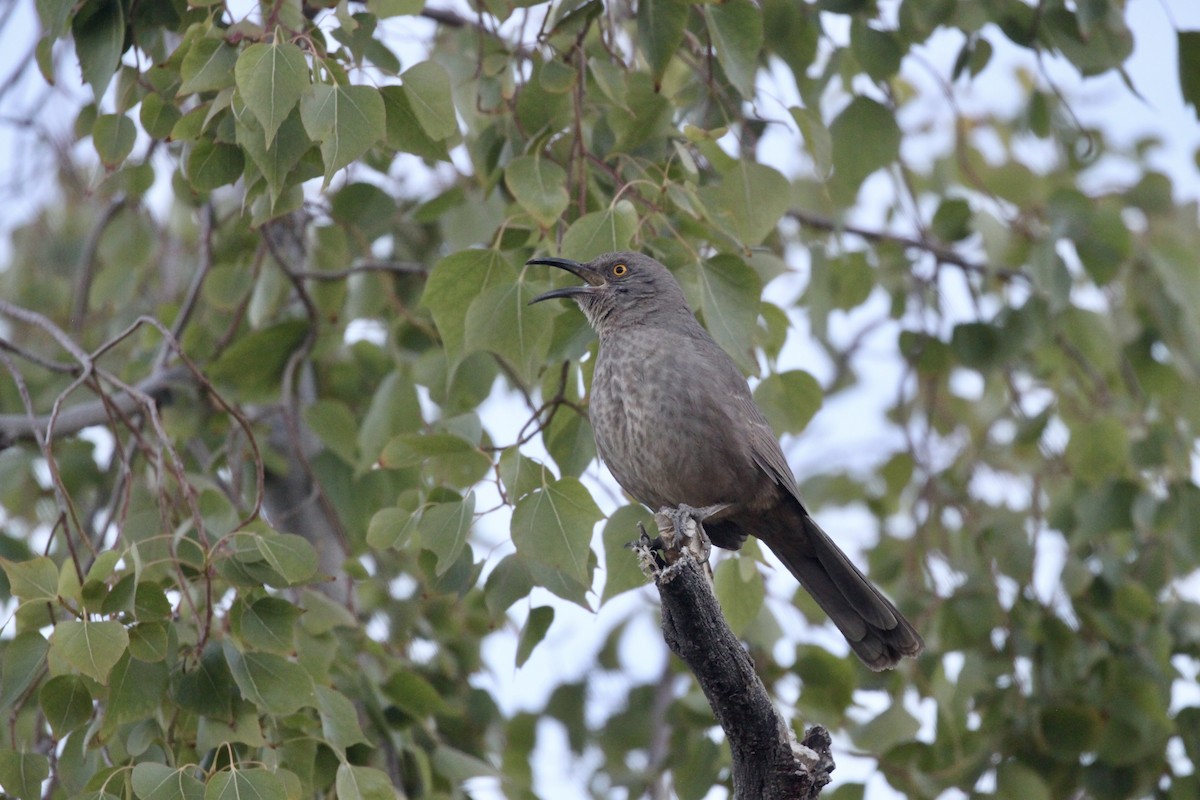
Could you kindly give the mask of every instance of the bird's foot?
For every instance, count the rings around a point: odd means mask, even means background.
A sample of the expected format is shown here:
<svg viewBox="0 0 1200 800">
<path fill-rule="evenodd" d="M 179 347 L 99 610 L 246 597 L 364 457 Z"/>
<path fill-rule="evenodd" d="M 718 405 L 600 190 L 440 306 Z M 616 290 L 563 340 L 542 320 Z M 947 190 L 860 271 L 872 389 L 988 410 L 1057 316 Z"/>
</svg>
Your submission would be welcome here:
<svg viewBox="0 0 1200 800">
<path fill-rule="evenodd" d="M 675 507 L 663 507 L 655 515 L 655 519 L 663 545 L 664 552 L 688 550 L 698 562 L 707 563 L 711 551 L 711 544 L 703 528 L 703 520 L 725 509 L 728 505 L 724 504 L 695 508 L 685 504 Z"/>
</svg>

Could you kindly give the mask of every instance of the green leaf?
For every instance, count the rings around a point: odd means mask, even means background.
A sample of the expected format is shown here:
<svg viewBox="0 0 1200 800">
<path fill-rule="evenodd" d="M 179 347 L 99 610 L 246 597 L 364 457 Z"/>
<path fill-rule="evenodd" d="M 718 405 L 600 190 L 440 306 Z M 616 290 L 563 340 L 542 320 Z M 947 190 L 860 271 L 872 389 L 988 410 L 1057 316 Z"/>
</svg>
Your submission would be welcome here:
<svg viewBox="0 0 1200 800">
<path fill-rule="evenodd" d="M 199 192 L 210 191 L 224 185 L 231 184 L 241 177 L 244 167 L 244 159 L 241 148 L 231 144 L 201 140 L 193 147 L 187 159 L 186 172 L 191 185 Z"/>
<path fill-rule="evenodd" d="M 124 47 L 125 29 L 124 4 L 118 0 L 102 0 L 82 5 L 71 21 L 72 35 L 84 82 L 91 85 L 97 102 L 102 98 L 119 64 Z"/>
<path fill-rule="evenodd" d="M 939 238 L 947 242 L 961 241 L 971 235 L 970 223 L 972 216 L 970 205 L 966 200 L 959 198 L 947 198 L 940 203 L 931 222 L 932 232 Z"/>
<path fill-rule="evenodd" d="M 818 176 L 823 179 L 827 179 L 833 170 L 832 142 L 829 130 L 825 125 L 819 113 L 809 109 L 798 107 L 791 107 L 790 112 L 800 131 L 805 147 L 813 161 Z"/>
<path fill-rule="evenodd" d="M 582 261 L 586 261 L 607 252 L 628 250 L 639 224 L 636 211 L 630 201 L 622 199 L 612 207 L 583 215 L 570 225 L 563 237 L 561 250 Z"/>
<path fill-rule="evenodd" d="M 743 559 L 732 559 L 728 558 L 721 561 L 714 570 L 713 589 L 731 630 L 736 634 L 743 635 L 759 614 L 765 598 L 765 584 L 761 574 L 752 561 L 744 560 L 749 566 L 748 570 L 742 568 Z"/>
<path fill-rule="evenodd" d="M 303 126 L 298 109 L 293 109 L 292 113 L 283 121 L 269 147 L 265 143 L 263 132 L 257 121 L 244 114 L 238 118 L 235 127 L 237 141 L 266 181 L 271 193 L 272 204 L 277 201 L 283 189 L 298 178 L 294 169 L 313 146 Z M 308 178 L 307 169 L 298 171 L 300 176 Z"/>
<path fill-rule="evenodd" d="M 325 742 L 341 754 L 348 748 L 357 744 L 369 744 L 360 727 L 357 713 L 351 701 L 342 693 L 332 688 L 321 686 L 315 688 L 318 712 L 321 719 L 322 732 Z"/>
<path fill-rule="evenodd" d="M 682 0 L 659 0 L 655 2 L 637 3 L 637 35 L 638 51 L 646 58 L 656 86 L 660 82 L 671 59 L 678 51 L 682 43 L 690 5 Z"/>
<path fill-rule="evenodd" d="M 770 375 L 761 381 L 753 392 L 756 401 L 776 433 L 790 433 L 797 434 L 803 431 L 823 403 L 823 394 L 820 384 L 811 374 L 803 370 L 794 370 Z"/>
<path fill-rule="evenodd" d="M 719 185 L 704 187 L 698 193 L 712 220 L 723 227 L 743 245 L 749 247 L 759 244 L 771 233 L 782 216 L 791 205 L 791 188 L 786 178 L 775 169 L 743 159 L 736 162 L 732 169 L 723 174 Z"/>
<path fill-rule="evenodd" d="M 469 535 L 475 507 L 475 495 L 470 491 L 462 501 L 439 503 L 426 507 L 422 513 L 417 529 L 423 547 L 437 555 L 436 575 L 441 576 L 454 564 L 462 553 Z"/>
<path fill-rule="evenodd" d="M 870 174 L 891 164 L 898 158 L 901 134 L 893 113 L 877 102 L 859 95 L 834 119 L 829 128 L 832 145 L 832 158 L 834 169 L 833 184 L 840 197 L 852 201 L 860 185 Z"/>
<path fill-rule="evenodd" d="M 241 652 L 226 641 L 223 650 L 231 673 L 244 698 L 259 707 L 260 712 L 282 716 L 292 714 L 307 706 L 312 707 L 316 702 L 312 679 L 302 666 L 272 653 Z"/>
<path fill-rule="evenodd" d="M 418 467 L 436 483 L 465 487 L 476 483 L 491 466 L 491 459 L 475 445 L 455 434 L 403 434 L 388 441 L 379 456 L 379 466 L 391 469 Z"/>
<path fill-rule="evenodd" d="M 454 253 L 442 259 L 435 264 L 426 282 L 422 303 L 430 310 L 452 366 L 456 366 L 467 350 L 466 337 L 468 309 L 481 292 L 497 284 L 509 285 L 514 282 L 517 274 L 505 257 L 496 250 L 469 249 Z"/>
<path fill-rule="evenodd" d="M 10 585 L 10 592 L 24 603 L 41 601 L 50 602 L 56 600 L 59 575 L 59 569 L 51 559 L 45 556 L 38 556 L 28 560 L 16 562 L 0 557 L 0 567 L 4 570 Z"/>
<path fill-rule="evenodd" d="M 388 146 L 400 151 L 412 153 L 429 160 L 447 160 L 449 156 L 446 144 L 429 136 L 419 120 L 408 91 L 404 86 L 384 86 L 380 91 L 385 106 L 386 120 L 386 141 Z"/>
<path fill-rule="evenodd" d="M 236 49 L 228 45 L 221 39 L 204 37 L 196 40 L 191 46 L 181 62 L 180 73 L 183 81 L 178 94 L 185 95 L 199 92 L 216 91 L 234 85 L 235 81 L 234 71 L 238 56 Z"/>
<path fill-rule="evenodd" d="M 526 385 L 531 385 L 549 350 L 553 329 L 554 311 L 546 304 L 528 305 L 538 292 L 522 279 L 512 283 L 494 285 L 483 291 L 471 302 L 466 315 L 464 337 L 466 349 L 490 351 L 504 358 Z"/>
<path fill-rule="evenodd" d="M 120 165 L 131 153 L 136 140 L 136 125 L 124 114 L 106 114 L 98 117 L 93 126 L 92 132 L 93 144 L 103 164 L 110 169 Z"/>
<path fill-rule="evenodd" d="M 304 409 L 304 420 L 326 447 L 336 454 L 349 465 L 357 464 L 357 446 L 358 424 L 350 407 L 339 400 L 325 398 L 316 401 Z"/>
<path fill-rule="evenodd" d="M 359 85 L 347 86 L 323 84 L 314 84 L 303 93 L 300 103 L 302 123 L 311 138 L 320 143 L 325 167 L 325 187 L 329 183 L 334 173 L 353 162 L 385 137 L 385 113 L 383 100 L 378 90 L 372 87 Z"/>
<path fill-rule="evenodd" d="M 648 580 L 641 571 L 637 557 L 628 545 L 638 540 L 639 533 L 638 522 L 648 531 L 655 531 L 653 518 L 649 511 L 638 503 L 619 507 L 608 519 L 603 529 L 606 575 L 601 603 L 605 603 L 620 593 L 645 586 Z"/>
<path fill-rule="evenodd" d="M 289 320 L 246 334 L 235 341 L 208 369 L 208 375 L 216 383 L 234 386 L 257 399 L 270 399 L 278 397 L 279 381 L 292 352 L 303 342 L 308 332 L 308 323 L 302 320 Z"/>
<path fill-rule="evenodd" d="M 753 357 L 754 333 L 758 316 L 762 286 L 757 274 L 736 256 L 720 254 L 698 264 L 695 272 L 699 293 L 699 309 L 706 327 L 716 342 L 746 371 L 756 370 L 756 364 Z"/>
<path fill-rule="evenodd" d="M 270 584 L 281 588 L 303 584 L 315 576 L 318 568 L 318 557 L 312 545 L 303 537 L 293 534 L 267 532 L 256 535 L 255 542 L 266 563 L 280 576 L 283 582 Z"/>
<path fill-rule="evenodd" d="M 210 779 L 205 787 L 204 800 L 287 800 L 287 794 L 283 783 L 277 775 L 267 769 L 255 767 L 247 769 L 235 769 L 219 772 Z"/>
<path fill-rule="evenodd" d="M 18 752 L 11 750 L 0 750 L 0 784 L 6 793 L 20 800 L 41 800 L 41 784 L 49 778 L 49 761 L 46 756 L 36 753 Z"/>
<path fill-rule="evenodd" d="M 4 643 L 3 659 L 0 665 L 0 710 L 8 709 L 28 688 L 38 678 L 45 664 L 49 646 L 45 638 L 36 631 L 24 631 Z"/>
<path fill-rule="evenodd" d="M 337 800 L 396 800 L 397 793 L 387 775 L 379 769 L 363 766 L 356 766 L 343 762 L 337 769 L 335 784 Z"/>
<path fill-rule="evenodd" d="M 271 43 L 256 43 L 245 49 L 237 58 L 234 74 L 237 87 L 248 109 L 259 121 L 265 134 L 265 148 L 270 148 L 278 130 L 299 102 L 301 95 L 310 82 L 309 66 L 303 53 L 297 45 L 277 39 Z"/>
<path fill-rule="evenodd" d="M 294 626 L 302 611 L 296 606 L 280 597 L 263 597 L 250 604 L 242 602 L 235 604 L 230 613 L 230 622 L 235 633 L 250 649 L 286 655 L 295 651 Z"/>
<path fill-rule="evenodd" d="M 874 29 L 861 18 L 856 18 L 851 25 L 851 51 L 871 79 L 878 82 L 886 81 L 899 72 L 904 52 L 896 35 L 892 32 Z"/>
<path fill-rule="evenodd" d="M 904 706 L 902 702 L 894 702 L 885 710 L 870 720 L 855 726 L 850 731 L 855 743 L 864 751 L 882 755 L 894 747 L 912 741 L 920 727 L 920 723 Z"/>
<path fill-rule="evenodd" d="M 167 666 L 161 662 L 150 663 L 134 658 L 127 651 L 111 670 L 109 691 L 105 706 L 105 717 L 102 732 L 107 736 L 119 725 L 152 717 L 158 709 L 166 693 L 168 682 Z"/>
<path fill-rule="evenodd" d="M 93 698 L 84 680 L 76 675 L 60 675 L 45 682 L 39 691 L 39 702 L 43 713 L 51 727 L 56 738 L 63 739 L 70 732 L 90 719 L 93 712 Z"/>
<path fill-rule="evenodd" d="M 447 705 L 439 691 L 419 673 L 411 669 L 401 666 L 387 679 L 384 690 L 397 707 L 413 717 L 419 719 L 447 713 Z"/>
<path fill-rule="evenodd" d="M 566 172 L 557 164 L 543 157 L 526 155 L 514 158 L 505 168 L 505 184 L 516 200 L 541 226 L 548 227 L 557 222 L 569 204 L 567 189 L 568 180 Z"/>
<path fill-rule="evenodd" d="M 189 769 L 173 769 L 163 764 L 142 761 L 133 768 L 131 779 L 134 792 L 142 800 L 203 800 L 205 787 L 199 780 L 189 773 Z"/>
<path fill-rule="evenodd" d="M 1120 473 L 1128 462 L 1129 454 L 1128 428 L 1115 416 L 1105 416 L 1072 428 L 1065 455 L 1066 463 L 1075 477 L 1089 483 L 1100 483 Z"/>
<path fill-rule="evenodd" d="M 115 621 L 71 620 L 57 623 L 50 637 L 50 650 L 52 654 L 99 683 L 107 684 L 110 672 L 125 652 L 129 643 L 128 634 L 124 626 Z"/>
<path fill-rule="evenodd" d="M 587 583 L 592 529 L 602 515 L 588 491 L 577 479 L 568 477 L 547 485 L 544 489 L 529 494 L 517 503 L 511 518 L 511 534 L 518 553 L 531 561 L 553 568 L 582 583 Z"/>
<path fill-rule="evenodd" d="M 306 588 L 301 594 L 301 602 L 304 613 L 301 619 L 301 624 L 311 635 L 318 636 L 339 627 L 354 628 L 358 623 L 354 616 L 345 606 L 334 601 L 323 594 Z"/>
<path fill-rule="evenodd" d="M 520 634 L 516 651 L 516 665 L 519 669 L 526 663 L 536 645 L 544 639 L 546 633 L 554 618 L 554 608 L 549 606 L 538 606 L 531 609 Z"/>
<path fill-rule="evenodd" d="M 719 62 L 729 80 L 744 98 L 751 101 L 755 96 L 755 77 L 758 65 L 758 58 L 764 42 L 762 11 L 749 0 L 726 0 L 720 3 L 704 5 L 704 12 L 708 30 Z"/>
<path fill-rule="evenodd" d="M 175 125 L 182 115 L 178 107 L 164 99 L 162 95 L 155 93 L 149 93 L 142 100 L 139 116 L 142 126 L 150 137 L 156 139 L 165 139 L 169 137 Z"/>
<path fill-rule="evenodd" d="M 1200 31 L 1187 31 L 1179 30 L 1177 34 L 1178 74 L 1180 89 L 1186 104 L 1191 105 L 1195 114 L 1200 118 Z"/>
<path fill-rule="evenodd" d="M 1050 800 L 1054 797 L 1049 786 L 1033 768 L 1014 760 L 1009 760 L 999 766 L 996 771 L 996 786 L 995 797 L 999 800 Z"/>
<path fill-rule="evenodd" d="M 417 524 L 420 520 L 420 515 L 416 515 L 406 509 L 394 507 L 381 509 L 372 516 L 369 524 L 366 538 L 368 545 L 376 549 L 403 549 L 417 528 Z"/>
<path fill-rule="evenodd" d="M 489 613 L 494 618 L 500 618 L 515 602 L 528 596 L 534 585 L 534 578 L 527 562 L 514 553 L 504 557 L 489 574 L 484 587 L 485 602 Z"/>
<path fill-rule="evenodd" d="M 421 127 L 432 140 L 442 140 L 459 131 L 453 100 L 450 78 L 444 67 L 432 60 L 419 62 L 405 71 L 400 76 L 412 111 Z"/>
</svg>

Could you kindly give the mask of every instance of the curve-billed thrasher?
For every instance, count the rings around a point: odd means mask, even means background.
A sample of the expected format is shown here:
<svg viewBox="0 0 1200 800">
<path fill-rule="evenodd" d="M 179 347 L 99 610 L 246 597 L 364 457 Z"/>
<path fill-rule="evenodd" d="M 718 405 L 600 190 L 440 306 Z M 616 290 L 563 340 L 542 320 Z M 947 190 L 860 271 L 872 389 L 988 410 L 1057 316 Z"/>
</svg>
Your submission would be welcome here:
<svg viewBox="0 0 1200 800">
<path fill-rule="evenodd" d="M 803 585 L 843 633 L 858 656 L 873 670 L 893 667 L 902 656 L 917 656 L 925 645 L 913 626 L 843 553 L 809 515 L 798 496 L 795 481 L 777 441 L 736 365 L 696 320 L 674 276 L 658 261 L 635 252 L 603 254 L 587 264 L 559 258 L 536 258 L 526 263 L 561 267 L 587 283 L 546 292 L 534 299 L 569 298 L 575 300 L 599 335 L 600 345 L 591 391 L 589 411 L 598 453 L 621 486 L 649 508 L 727 506 L 704 520 L 704 527 L 714 545 L 737 550 L 751 533 L 761 539 Z"/>
</svg>

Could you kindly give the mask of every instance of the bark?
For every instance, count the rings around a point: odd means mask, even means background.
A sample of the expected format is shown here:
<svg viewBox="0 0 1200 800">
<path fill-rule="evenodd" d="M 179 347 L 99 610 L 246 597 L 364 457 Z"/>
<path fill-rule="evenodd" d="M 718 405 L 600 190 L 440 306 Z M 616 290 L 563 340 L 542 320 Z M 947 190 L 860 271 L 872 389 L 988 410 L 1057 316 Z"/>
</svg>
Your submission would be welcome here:
<svg viewBox="0 0 1200 800">
<path fill-rule="evenodd" d="M 827 730 L 815 725 L 798 744 L 754 669 L 752 659 L 727 624 L 713 592 L 707 566 L 709 543 L 700 523 L 706 510 L 666 509 L 656 514 L 660 537 L 654 541 L 644 534 L 634 548 L 646 572 L 652 576 L 661 598 L 663 635 L 669 648 L 687 664 L 698 680 L 731 747 L 734 796 L 748 800 L 809 800 L 818 797 L 834 767 Z"/>
</svg>

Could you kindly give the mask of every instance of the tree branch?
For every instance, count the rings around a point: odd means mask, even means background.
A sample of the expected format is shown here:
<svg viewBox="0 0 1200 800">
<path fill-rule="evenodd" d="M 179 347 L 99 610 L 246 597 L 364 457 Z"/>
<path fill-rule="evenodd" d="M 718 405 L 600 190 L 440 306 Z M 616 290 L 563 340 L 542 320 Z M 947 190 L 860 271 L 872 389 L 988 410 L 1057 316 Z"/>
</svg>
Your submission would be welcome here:
<svg viewBox="0 0 1200 800">
<path fill-rule="evenodd" d="M 706 566 L 710 545 L 700 521 L 713 510 L 683 508 L 660 510 L 655 516 L 660 538 L 652 541 L 644 532 L 634 549 L 645 571 L 653 578 L 661 599 L 663 635 L 670 649 L 686 663 L 698 680 L 732 749 L 734 797 L 762 800 L 811 800 L 818 797 L 834 767 L 827 730 L 817 725 L 809 729 L 802 743 L 797 743 L 755 671 L 752 659 L 728 626 L 714 594 Z"/>
<path fill-rule="evenodd" d="M 89 401 L 63 409 L 54 421 L 53 436 L 58 437 L 70 435 L 90 426 L 108 424 L 112 412 L 128 416 L 135 415 L 143 405 L 142 398 L 127 392 L 120 392 L 112 396 L 108 404 L 103 400 Z M 46 433 L 51 421 L 51 414 L 32 417 L 25 414 L 0 414 L 0 451 L 19 441 L 31 441 Z M 134 387 L 139 394 L 158 400 L 174 386 L 178 386 L 188 381 L 187 369 L 177 368 L 155 372 Z"/>
<path fill-rule="evenodd" d="M 876 243 L 889 243 L 917 249 L 930 254 L 940 262 L 954 265 L 968 272 L 1010 280 L 1030 281 L 1029 276 L 1021 270 L 998 267 L 970 260 L 952 248 L 929 240 L 878 230 L 864 228 L 812 213 L 793 209 L 786 215 L 804 226 L 818 230 L 851 234 Z"/>
</svg>

